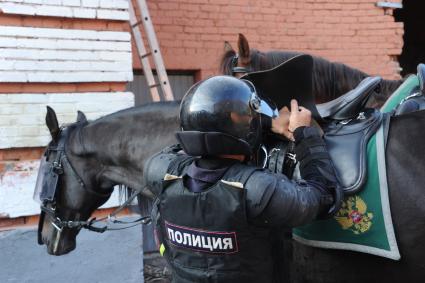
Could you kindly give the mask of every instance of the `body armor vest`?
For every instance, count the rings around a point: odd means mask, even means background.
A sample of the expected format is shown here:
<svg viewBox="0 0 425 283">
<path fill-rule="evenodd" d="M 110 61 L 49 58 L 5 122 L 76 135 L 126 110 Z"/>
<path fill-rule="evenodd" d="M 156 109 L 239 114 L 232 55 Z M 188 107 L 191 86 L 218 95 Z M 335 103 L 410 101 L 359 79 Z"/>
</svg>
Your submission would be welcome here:
<svg viewBox="0 0 425 283">
<path fill-rule="evenodd" d="M 246 183 L 250 176 L 257 168 L 239 164 L 235 164 L 228 169 L 221 180 L 203 192 L 197 193 L 189 191 L 184 185 L 185 172 L 193 159 L 187 157 L 184 161 L 181 157 L 179 162 L 172 162 L 164 179 L 161 192 L 156 201 L 153 216 L 156 229 L 156 234 L 161 254 L 166 257 L 173 270 L 173 282 L 272 282 L 272 267 L 270 237 L 270 230 L 265 227 L 256 227 L 248 223 L 246 208 Z"/>
</svg>

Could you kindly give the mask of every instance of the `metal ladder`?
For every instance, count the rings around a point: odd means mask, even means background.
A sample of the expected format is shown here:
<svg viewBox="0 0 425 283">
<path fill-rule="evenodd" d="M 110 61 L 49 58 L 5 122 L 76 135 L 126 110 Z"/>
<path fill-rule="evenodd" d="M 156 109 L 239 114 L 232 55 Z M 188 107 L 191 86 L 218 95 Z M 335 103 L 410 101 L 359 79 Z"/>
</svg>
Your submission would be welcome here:
<svg viewBox="0 0 425 283">
<path fill-rule="evenodd" d="M 146 2 L 146 0 L 136 0 L 142 19 L 138 22 L 132 0 L 129 0 L 130 23 L 142 66 L 147 82 L 151 94 L 152 100 L 156 102 L 161 100 L 158 89 L 160 86 L 165 99 L 166 100 L 174 100 L 174 98 L 160 51 L 159 46 L 150 16 Z M 143 24 L 148 43 L 149 43 L 150 52 L 147 53 L 139 26 L 142 22 Z M 156 83 L 149 60 L 149 56 L 152 56 L 159 79 L 159 83 Z"/>
</svg>

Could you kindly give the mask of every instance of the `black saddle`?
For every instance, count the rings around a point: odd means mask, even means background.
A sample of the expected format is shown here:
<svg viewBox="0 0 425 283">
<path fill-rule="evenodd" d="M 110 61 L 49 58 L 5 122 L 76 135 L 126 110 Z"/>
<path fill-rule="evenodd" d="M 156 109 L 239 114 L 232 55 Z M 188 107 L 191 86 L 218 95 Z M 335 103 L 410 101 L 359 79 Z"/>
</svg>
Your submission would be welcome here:
<svg viewBox="0 0 425 283">
<path fill-rule="evenodd" d="M 345 121 L 334 121 L 328 124 L 323 128 L 324 132 L 324 139 L 328 149 L 330 156 L 335 167 L 339 183 L 347 194 L 353 194 L 358 192 L 362 188 L 366 181 L 367 173 L 367 145 L 370 139 L 378 129 L 381 124 L 383 115 L 379 110 L 373 109 L 364 109 L 356 118 Z"/>
<path fill-rule="evenodd" d="M 324 133 L 323 137 L 336 172 L 339 184 L 347 195 L 359 192 L 363 187 L 367 179 L 367 146 L 370 139 L 378 129 L 383 119 L 383 114 L 379 110 L 373 109 L 364 109 L 356 118 L 348 120 L 340 121 L 336 120 L 328 123 L 323 127 Z M 296 162 L 292 161 L 297 158 L 291 148 L 294 143 L 280 141 L 274 142 L 266 139 L 266 145 L 269 150 L 267 167 L 274 172 L 286 174 L 290 179 L 294 175 L 296 180 L 301 176 L 294 172 Z"/>
<path fill-rule="evenodd" d="M 345 94 L 329 102 L 317 105 L 318 112 L 323 119 L 340 120 L 344 120 L 351 119 L 357 116 L 365 107 L 366 103 L 371 95 L 372 94 L 379 89 L 380 84 L 382 81 L 382 77 L 368 77 L 363 80 L 360 83 L 356 88 Z"/>
</svg>

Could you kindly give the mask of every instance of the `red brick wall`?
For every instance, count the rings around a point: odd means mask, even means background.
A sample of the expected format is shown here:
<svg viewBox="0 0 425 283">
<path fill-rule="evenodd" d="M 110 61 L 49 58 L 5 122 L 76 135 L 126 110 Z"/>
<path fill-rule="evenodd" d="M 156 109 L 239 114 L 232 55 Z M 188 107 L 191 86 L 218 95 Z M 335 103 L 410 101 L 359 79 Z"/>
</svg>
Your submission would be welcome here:
<svg viewBox="0 0 425 283">
<path fill-rule="evenodd" d="M 375 7 L 376 0 L 305 0 L 287 1 L 247 0 L 190 0 L 149 0 L 148 4 L 167 68 L 175 70 L 201 70 L 201 78 L 218 72 L 218 61 L 223 49 L 223 43 L 226 39 L 235 47 L 238 33 L 243 33 L 248 39 L 251 46 L 263 50 L 291 50 L 307 52 L 359 68 L 371 74 L 378 74 L 387 78 L 399 78 L 399 71 L 396 56 L 400 54 L 402 46 L 403 24 L 394 22 L 392 11 Z M 397 0 L 391 2 L 402 2 Z"/>
<path fill-rule="evenodd" d="M 7 167 L 11 167 L 12 168 L 17 161 L 29 160 L 40 159 L 44 150 L 44 148 L 15 148 L 11 149 L 0 149 L 0 177 L 3 172 Z"/>
</svg>

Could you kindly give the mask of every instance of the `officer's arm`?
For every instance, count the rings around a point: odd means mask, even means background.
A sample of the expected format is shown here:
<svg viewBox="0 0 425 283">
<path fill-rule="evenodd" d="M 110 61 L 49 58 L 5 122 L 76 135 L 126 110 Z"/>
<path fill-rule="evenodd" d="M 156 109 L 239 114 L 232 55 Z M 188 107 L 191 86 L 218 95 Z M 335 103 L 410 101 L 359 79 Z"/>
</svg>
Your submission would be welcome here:
<svg viewBox="0 0 425 283">
<path fill-rule="evenodd" d="M 289 180 L 285 175 L 265 172 L 257 172 L 251 176 L 249 184 L 258 183 L 253 187 L 248 188 L 247 200 L 248 202 L 248 213 L 251 219 L 258 223 L 275 226 L 288 226 L 292 227 L 302 225 L 310 222 L 318 218 L 329 217 L 335 211 L 332 208 L 338 207 L 341 197 L 334 170 L 324 143 L 317 129 L 309 127 L 300 127 L 294 132 L 297 158 L 300 163 L 300 169 L 303 180 L 297 181 Z"/>
<path fill-rule="evenodd" d="M 303 179 L 311 186 L 322 192 L 324 194 L 329 194 L 336 195 L 337 199 L 340 193 L 335 171 L 324 141 L 318 129 L 314 127 L 299 127 L 294 131 L 296 159 L 299 161 L 299 166 L 302 179 Z M 338 198 L 336 201 L 340 201 Z"/>
<path fill-rule="evenodd" d="M 166 148 L 149 158 L 145 163 L 143 172 L 144 182 L 156 196 L 159 194 L 161 189 L 161 184 L 168 169 L 171 162 L 177 158 L 181 153 L 182 148 L 178 145 L 173 145 Z"/>
</svg>

